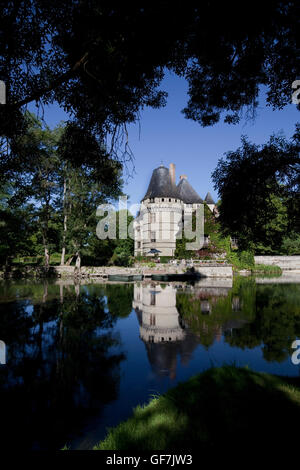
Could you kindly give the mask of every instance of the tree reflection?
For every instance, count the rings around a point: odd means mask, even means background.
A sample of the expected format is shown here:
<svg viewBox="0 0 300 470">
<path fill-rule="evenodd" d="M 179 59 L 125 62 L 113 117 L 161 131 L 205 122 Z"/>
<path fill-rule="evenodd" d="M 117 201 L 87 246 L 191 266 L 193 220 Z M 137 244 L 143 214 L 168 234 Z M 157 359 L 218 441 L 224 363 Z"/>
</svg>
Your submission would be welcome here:
<svg viewBox="0 0 300 470">
<path fill-rule="evenodd" d="M 113 334 L 112 327 L 117 319 L 108 312 L 104 296 L 83 290 L 79 286 L 75 289 L 66 288 L 62 285 L 56 287 L 56 297 L 52 296 L 48 299 L 48 286 L 45 282 L 39 301 L 30 306 L 27 301 L 7 303 L 1 317 L 1 334 L 8 347 L 7 365 L 0 369 L 0 402 L 3 409 L 1 415 L 1 428 L 5 431 L 0 444 L 6 447 L 16 446 L 26 448 L 59 448 L 65 444 L 67 440 L 78 434 L 91 414 L 99 413 L 104 405 L 117 397 L 119 380 L 119 366 L 124 357 L 122 353 L 111 353 L 109 349 L 120 345 L 118 337 Z"/>
<path fill-rule="evenodd" d="M 256 314 L 254 319 L 250 324 L 245 326 L 242 330 L 233 332 L 232 336 L 227 338 L 229 344 L 243 348 L 247 347 L 250 348 L 262 343 L 263 357 L 268 361 L 284 362 L 292 353 L 291 344 L 296 338 L 300 336 L 300 285 L 286 285 L 257 285 L 255 291 Z"/>
<path fill-rule="evenodd" d="M 133 284 L 118 284 L 120 285 L 112 284 L 107 284 L 106 289 L 108 308 L 112 315 L 119 317 L 125 318 L 130 314 L 132 310 L 133 290 Z"/>
<path fill-rule="evenodd" d="M 184 292 L 177 292 L 177 307 L 182 319 L 187 325 L 198 337 L 201 344 L 208 348 L 223 334 L 226 342 L 233 347 L 238 347 L 242 349 L 260 346 L 265 360 L 281 362 L 287 359 L 292 354 L 291 345 L 294 340 L 300 336 L 300 286 L 292 284 L 282 285 L 277 284 L 265 285 L 256 285 L 255 279 L 249 278 L 243 279 L 237 278 L 228 294 L 221 297 L 209 295 L 200 289 L 195 289 L 192 295 Z M 205 301 L 205 310 L 203 307 Z"/>
</svg>

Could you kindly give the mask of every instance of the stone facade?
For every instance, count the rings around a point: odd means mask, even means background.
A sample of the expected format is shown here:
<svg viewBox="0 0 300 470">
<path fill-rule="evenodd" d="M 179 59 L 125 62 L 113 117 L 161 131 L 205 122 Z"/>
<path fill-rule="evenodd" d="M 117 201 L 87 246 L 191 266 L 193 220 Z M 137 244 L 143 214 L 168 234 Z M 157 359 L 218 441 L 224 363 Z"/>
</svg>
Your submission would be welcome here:
<svg viewBox="0 0 300 470">
<path fill-rule="evenodd" d="M 191 213 L 205 203 L 188 182 L 186 175 L 182 175 L 177 186 L 175 179 L 175 165 L 170 163 L 170 168 L 168 169 L 162 165 L 154 170 L 146 195 L 141 202 L 140 209 L 134 222 L 134 238 L 135 242 L 134 251 L 135 256 L 141 255 L 146 256 L 154 256 L 154 249 L 161 256 L 174 256 L 176 245 L 176 236 L 180 231 L 182 224 L 183 214 Z M 213 213 L 216 209 L 215 204 L 209 192 L 204 200 Z"/>
</svg>

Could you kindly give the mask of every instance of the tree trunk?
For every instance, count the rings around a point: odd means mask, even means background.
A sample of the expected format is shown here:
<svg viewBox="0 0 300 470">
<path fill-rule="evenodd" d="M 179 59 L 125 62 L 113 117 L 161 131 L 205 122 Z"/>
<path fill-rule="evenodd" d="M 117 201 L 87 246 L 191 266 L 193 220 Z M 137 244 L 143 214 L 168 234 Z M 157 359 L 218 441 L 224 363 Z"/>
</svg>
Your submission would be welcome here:
<svg viewBox="0 0 300 470">
<path fill-rule="evenodd" d="M 75 270 L 76 271 L 80 271 L 81 265 L 81 256 L 80 251 L 77 251 L 76 255 Z"/>
<path fill-rule="evenodd" d="M 65 256 L 66 248 L 65 243 L 66 243 L 67 223 L 66 203 L 66 190 L 67 192 L 66 178 L 64 178 L 63 200 L 64 220 L 63 240 L 62 246 L 61 263 L 59 264 L 64 265 L 65 263 Z"/>
<path fill-rule="evenodd" d="M 79 284 L 78 279 L 74 284 L 74 291 L 75 289 L 76 298 L 78 299 L 80 292 L 80 282 Z"/>
<path fill-rule="evenodd" d="M 63 284 L 60 284 L 60 303 L 62 304 L 64 299 L 63 288 Z"/>
<path fill-rule="evenodd" d="M 70 266 L 73 260 L 74 256 L 73 254 L 68 260 L 66 263 L 67 266 Z"/>
<path fill-rule="evenodd" d="M 44 304 L 47 300 L 48 294 L 48 284 L 47 279 L 44 283 L 44 289 L 43 298 L 43 302 Z"/>
<path fill-rule="evenodd" d="M 44 250 L 45 256 L 45 267 L 48 271 L 49 267 L 49 263 L 50 257 L 48 248 L 45 246 Z"/>
<path fill-rule="evenodd" d="M 62 247 L 61 260 L 60 264 L 62 267 L 65 263 L 65 246 Z"/>
</svg>

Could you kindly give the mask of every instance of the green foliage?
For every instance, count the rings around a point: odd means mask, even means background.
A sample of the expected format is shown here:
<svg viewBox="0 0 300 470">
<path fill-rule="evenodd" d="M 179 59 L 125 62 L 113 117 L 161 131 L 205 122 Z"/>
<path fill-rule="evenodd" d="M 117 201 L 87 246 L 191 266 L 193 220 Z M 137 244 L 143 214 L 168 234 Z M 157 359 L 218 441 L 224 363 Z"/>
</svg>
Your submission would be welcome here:
<svg viewBox="0 0 300 470">
<path fill-rule="evenodd" d="M 110 240 L 110 244 L 115 247 L 112 256 L 109 261 L 108 265 L 125 266 L 132 266 L 134 263 L 134 240 L 129 236 L 123 240 L 119 236 L 119 227 L 121 214 L 120 211 L 116 213 L 116 233 L 117 237 L 116 240 Z M 129 226 L 133 221 L 133 216 L 127 210 L 126 214 L 127 224 L 127 231 Z"/>
<path fill-rule="evenodd" d="M 300 234 L 298 233 L 293 232 L 288 236 L 284 237 L 282 242 L 281 249 L 282 254 L 289 255 L 300 255 Z"/>
<path fill-rule="evenodd" d="M 259 146 L 251 143 L 243 136 L 242 141 L 242 146 L 235 151 L 228 152 L 225 158 L 221 158 L 212 176 L 215 187 L 218 191 L 221 198 L 219 221 L 223 232 L 238 239 L 238 245 L 240 249 L 255 250 L 256 253 L 265 254 L 279 253 L 283 239 L 290 230 L 299 233 L 300 208 L 299 199 L 299 127 L 296 126 L 295 134 L 289 142 L 280 135 L 273 135 L 266 144 Z"/>
<path fill-rule="evenodd" d="M 235 269 L 247 269 L 251 270 L 254 266 L 255 263 L 254 258 L 253 252 L 243 250 L 245 251 L 230 251 L 228 252 L 226 257 L 227 261 L 233 265 Z"/>
<path fill-rule="evenodd" d="M 22 130 L 24 123 L 19 109 L 33 100 L 43 105 L 56 102 L 71 115 L 72 124 L 79 122 L 81 131 L 89 131 L 104 138 L 106 133 L 111 133 L 114 140 L 118 140 L 118 132 L 124 123 L 136 121 L 139 111 L 146 106 L 159 107 L 165 104 L 165 93 L 159 88 L 166 68 L 187 79 L 189 100 L 184 110 L 185 116 L 205 126 L 214 124 L 222 118 L 226 123 L 237 123 L 244 107 L 257 108 L 260 85 L 267 86 L 267 102 L 277 109 L 290 103 L 291 86 L 282 86 L 291 72 L 297 70 L 298 63 L 297 36 L 297 4 L 293 1 L 283 5 L 280 1 L 264 4 L 254 0 L 242 10 L 238 9 L 235 2 L 207 2 L 200 6 L 188 3 L 184 7 L 166 2 L 142 8 L 136 6 L 129 9 L 123 4 L 119 5 L 85 1 L 53 0 L 50 7 L 45 2 L 28 0 L 21 5 L 13 0 L 1 8 L 1 18 L 4 34 L 1 51 L 1 76 L 8 86 L 8 103 L 1 107 L 0 122 L 3 135 L 10 138 Z M 86 142 L 76 130 L 73 134 L 76 151 L 71 157 L 83 165 L 87 161 L 84 152 Z M 89 157 L 97 161 L 96 155 L 89 152 Z"/>
<path fill-rule="evenodd" d="M 64 247 L 70 255 L 80 257 L 82 252 L 89 259 L 96 259 L 104 264 L 112 257 L 117 244 L 96 238 L 96 210 L 98 205 L 117 198 L 121 193 L 121 164 L 108 157 L 103 146 L 90 135 L 90 147 L 86 146 L 86 165 L 78 167 L 69 156 L 75 145 L 68 128 L 61 125 L 52 130 L 31 113 L 25 113 L 25 119 L 27 126 L 26 131 L 16 139 L 10 155 L 2 163 L 3 174 L 9 175 L 10 180 L 4 187 L 0 197 L 0 223 L 2 227 L 0 242 L 0 261 L 4 262 L 17 255 L 45 255 L 45 264 L 48 264 L 46 252 L 50 255 L 49 264 L 60 264 L 60 250 Z M 114 256 L 123 264 L 130 264 L 126 246 Z M 98 157 L 97 164 L 92 160 Z M 56 253 L 53 257 L 50 253 Z"/>
<path fill-rule="evenodd" d="M 204 232 L 205 236 L 209 238 L 209 244 L 198 251 L 194 250 L 186 250 L 186 243 L 194 241 L 186 239 L 183 232 L 182 238 L 176 240 L 176 248 L 174 256 L 179 259 L 196 258 L 202 258 L 206 257 L 209 259 L 212 254 L 219 253 L 226 253 L 230 248 L 230 237 L 228 236 L 224 238 L 220 230 L 220 225 L 217 220 L 215 216 L 208 207 L 206 203 L 204 205 Z M 196 227 L 196 220 L 195 213 L 193 213 L 192 220 L 192 227 L 194 231 Z"/>
<path fill-rule="evenodd" d="M 166 264 L 171 260 L 174 258 L 171 256 L 160 256 L 160 262 L 164 264 Z"/>
</svg>

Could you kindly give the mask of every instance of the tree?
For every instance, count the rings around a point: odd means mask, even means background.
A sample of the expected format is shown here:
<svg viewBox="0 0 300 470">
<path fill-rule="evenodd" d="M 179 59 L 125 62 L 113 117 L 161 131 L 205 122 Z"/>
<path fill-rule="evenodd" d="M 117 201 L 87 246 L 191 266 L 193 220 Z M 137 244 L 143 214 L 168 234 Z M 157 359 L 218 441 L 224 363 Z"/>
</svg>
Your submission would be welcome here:
<svg viewBox="0 0 300 470">
<path fill-rule="evenodd" d="M 260 245 L 269 246 L 271 250 L 279 249 L 284 235 L 288 231 L 299 230 L 300 207 L 299 152 L 299 128 L 297 125 L 295 134 L 289 143 L 283 136 L 272 136 L 266 144 L 259 146 L 251 143 L 243 136 L 242 141 L 242 146 L 235 151 L 228 152 L 225 158 L 220 159 L 217 166 L 212 175 L 214 186 L 218 191 L 221 199 L 219 220 L 224 233 L 238 239 L 239 248 L 245 249 Z"/>
<path fill-rule="evenodd" d="M 72 169 L 69 173 L 69 187 L 67 196 L 68 204 L 68 213 L 67 211 L 68 224 L 66 237 L 69 253 L 73 253 L 76 257 L 76 268 L 80 270 L 81 262 L 81 257 L 83 248 L 88 245 L 90 239 L 96 231 L 97 222 L 96 215 L 96 210 L 99 204 L 107 202 L 107 198 L 116 198 L 120 193 L 120 188 L 119 167 L 115 167 L 115 181 L 110 180 L 111 184 L 115 183 L 115 192 L 113 195 L 113 187 L 105 186 L 98 181 L 91 178 L 91 174 L 83 168 L 79 169 Z M 115 163 L 112 161 L 112 165 Z"/>
<path fill-rule="evenodd" d="M 106 151 L 101 142 L 89 133 L 83 134 L 81 129 L 74 127 L 70 133 L 70 126 L 59 126 L 52 130 L 31 113 L 27 113 L 25 117 L 28 124 L 26 131 L 15 140 L 9 154 L 1 162 L 2 177 L 7 179 L 11 182 L 9 199 L 9 212 L 3 207 L 3 214 L 7 212 L 7 221 L 17 220 L 20 209 L 25 204 L 30 207 L 31 213 L 29 220 L 33 223 L 33 229 L 26 233 L 28 240 L 32 241 L 35 248 L 39 253 L 39 246 L 41 241 L 43 248 L 46 268 L 48 268 L 50 259 L 50 251 L 62 250 L 61 262 L 64 263 L 66 247 L 70 254 L 76 255 L 76 266 L 80 269 L 81 259 L 81 251 L 96 230 L 96 209 L 99 204 L 113 200 L 121 194 L 122 181 L 121 177 L 122 165 L 117 161 L 108 157 Z M 76 151 L 73 137 L 76 133 L 80 136 L 85 144 L 85 164 L 80 166 L 73 156 Z M 8 224 L 7 230 L 12 231 L 9 227 L 13 224 Z"/>
<path fill-rule="evenodd" d="M 27 131 L 16 139 L 10 153 L 5 160 L 2 161 L 2 167 L 3 175 L 8 176 L 13 184 L 13 194 L 10 199 L 10 205 L 17 207 L 25 202 L 30 201 L 34 210 L 44 249 L 45 267 L 49 268 L 50 252 L 49 254 L 50 233 L 53 228 L 52 218 L 54 211 L 55 200 L 58 194 L 58 184 L 57 180 L 60 162 L 57 152 L 57 145 L 62 130 L 60 126 L 51 131 L 48 126 L 43 126 L 40 120 L 31 113 L 26 113 L 25 117 L 27 124 Z"/>
<path fill-rule="evenodd" d="M 118 141 L 118 132 L 126 123 L 135 121 L 141 108 L 145 106 L 159 107 L 165 103 L 165 93 L 158 89 L 166 68 L 187 79 L 189 84 L 189 102 L 184 110 L 185 116 L 206 125 L 217 123 L 225 110 L 225 122 L 237 122 L 245 105 L 253 115 L 258 104 L 257 99 L 260 85 L 267 86 L 267 103 L 279 109 L 291 101 L 291 84 L 299 68 L 299 55 L 297 45 L 299 6 L 296 1 L 276 1 L 264 3 L 255 0 L 240 9 L 236 1 L 221 3 L 214 1 L 190 2 L 183 5 L 168 1 L 141 5 L 132 5 L 96 0 L 75 2 L 71 0 L 55 0 L 50 3 L 43 0 L 13 0 L 2 6 L 1 17 L 0 75 L 7 85 L 7 104 L 0 107 L 0 127 L 2 135 L 10 139 L 25 129 L 21 111 L 26 104 L 33 101 L 44 104 L 56 102 L 72 115 L 73 122 L 103 138 L 108 131 L 112 134 L 112 145 Z M 79 152 L 80 158 L 84 158 L 84 152 Z M 111 145 L 115 152 L 119 146 Z M 2 151 L 6 152 L 6 140 Z M 125 153 L 129 149 L 125 143 Z"/>
<path fill-rule="evenodd" d="M 289 234 L 290 235 L 284 237 L 283 240 L 281 248 L 282 253 L 288 255 L 300 255 L 300 234 L 295 232 L 293 232 Z"/>
</svg>

